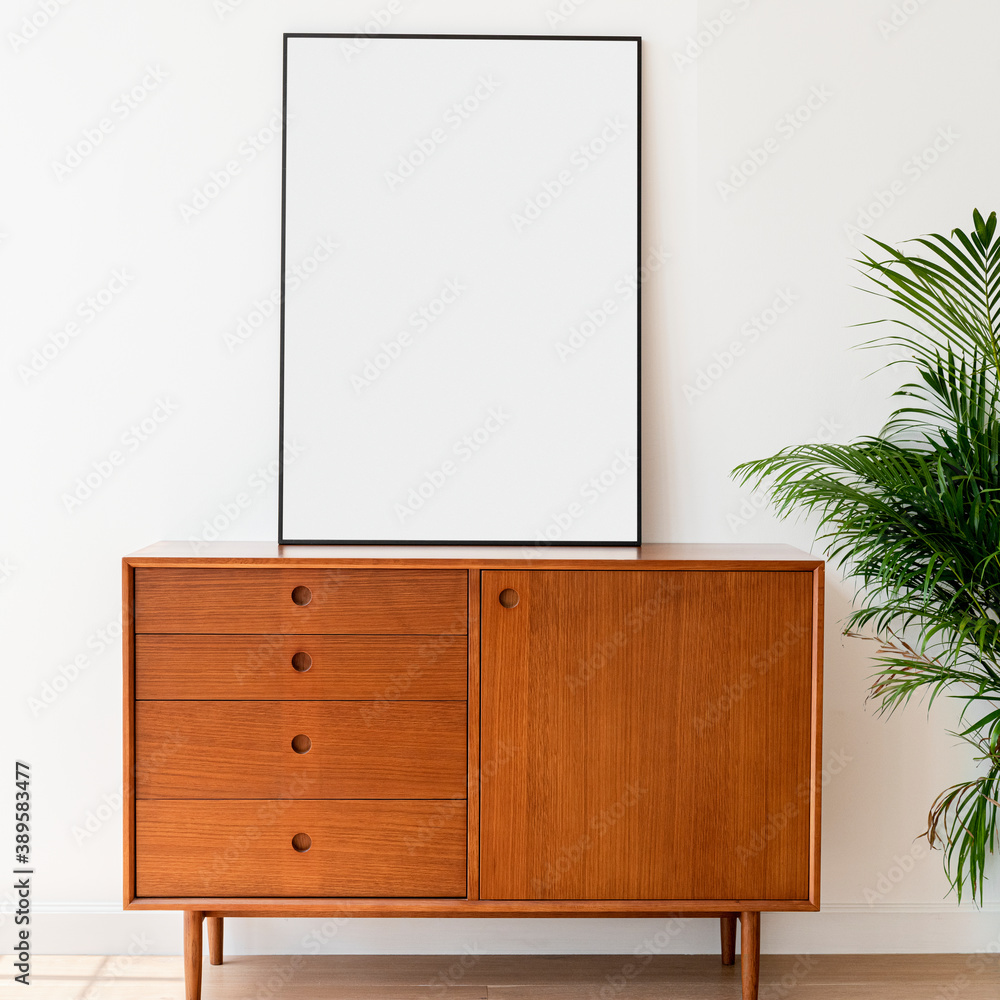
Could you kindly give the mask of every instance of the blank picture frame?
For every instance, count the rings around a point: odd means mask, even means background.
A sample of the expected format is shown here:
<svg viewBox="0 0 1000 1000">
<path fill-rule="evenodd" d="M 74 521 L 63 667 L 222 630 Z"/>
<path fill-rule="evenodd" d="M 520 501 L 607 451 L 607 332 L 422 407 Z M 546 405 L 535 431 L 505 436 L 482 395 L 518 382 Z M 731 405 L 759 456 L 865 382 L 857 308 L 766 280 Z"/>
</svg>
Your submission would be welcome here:
<svg viewBox="0 0 1000 1000">
<path fill-rule="evenodd" d="M 641 40 L 633 37 L 287 34 L 284 43 L 279 542 L 286 544 L 411 544 L 636 545 L 640 543 Z"/>
</svg>

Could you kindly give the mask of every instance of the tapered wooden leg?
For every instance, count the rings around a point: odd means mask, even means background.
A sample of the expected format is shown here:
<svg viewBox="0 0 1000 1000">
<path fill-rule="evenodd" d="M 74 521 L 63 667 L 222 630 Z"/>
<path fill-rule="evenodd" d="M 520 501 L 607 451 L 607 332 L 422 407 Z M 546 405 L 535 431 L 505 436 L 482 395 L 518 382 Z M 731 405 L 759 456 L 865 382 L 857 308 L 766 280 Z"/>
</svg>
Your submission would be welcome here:
<svg viewBox="0 0 1000 1000">
<path fill-rule="evenodd" d="M 206 917 L 209 948 L 209 960 L 211 965 L 221 965 L 223 961 L 223 917 Z"/>
<path fill-rule="evenodd" d="M 721 946 L 722 964 L 728 966 L 735 965 L 735 954 L 737 919 L 736 913 L 721 917 Z"/>
<path fill-rule="evenodd" d="M 759 979 L 760 941 L 760 912 L 744 912 L 740 914 L 741 930 L 741 958 L 742 992 L 743 1000 L 758 1000 Z"/>
<path fill-rule="evenodd" d="M 184 950 L 185 994 L 186 1000 L 200 1000 L 201 994 L 203 932 L 204 911 L 184 911 Z"/>
</svg>

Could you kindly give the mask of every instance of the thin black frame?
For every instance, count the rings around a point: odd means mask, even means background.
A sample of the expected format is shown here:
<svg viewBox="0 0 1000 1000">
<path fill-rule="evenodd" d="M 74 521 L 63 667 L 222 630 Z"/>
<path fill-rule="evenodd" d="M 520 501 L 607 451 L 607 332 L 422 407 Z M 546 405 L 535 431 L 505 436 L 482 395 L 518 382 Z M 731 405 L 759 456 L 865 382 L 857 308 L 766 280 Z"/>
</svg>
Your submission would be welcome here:
<svg viewBox="0 0 1000 1000">
<path fill-rule="evenodd" d="M 285 32 L 283 36 L 282 103 L 282 183 L 281 198 L 279 416 L 278 521 L 278 545 L 295 545 L 498 546 L 518 546 L 534 548 L 556 548 L 639 547 L 642 543 L 642 384 L 641 376 L 642 322 L 642 60 L 642 36 L 483 35 L 477 34 L 406 34 L 380 33 L 374 36 L 361 33 Z M 485 40 L 555 41 L 616 41 L 636 43 L 637 69 L 636 92 L 637 120 L 637 220 L 636 281 L 637 313 L 636 336 L 637 424 L 636 445 L 637 493 L 636 536 L 635 540 L 609 541 L 460 540 L 310 539 L 288 539 L 283 536 L 285 306 L 287 130 L 284 126 L 287 116 L 288 42 L 289 38 L 366 38 Z"/>
</svg>

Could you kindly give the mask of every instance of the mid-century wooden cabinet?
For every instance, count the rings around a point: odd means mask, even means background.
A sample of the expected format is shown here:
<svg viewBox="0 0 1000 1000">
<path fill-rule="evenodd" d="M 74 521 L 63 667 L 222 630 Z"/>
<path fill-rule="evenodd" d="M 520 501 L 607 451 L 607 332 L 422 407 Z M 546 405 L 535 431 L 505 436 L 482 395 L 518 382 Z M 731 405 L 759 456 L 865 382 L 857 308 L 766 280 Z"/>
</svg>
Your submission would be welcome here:
<svg viewBox="0 0 1000 1000">
<path fill-rule="evenodd" d="M 390 548 L 161 543 L 124 559 L 125 908 L 184 910 L 187 997 L 200 997 L 203 923 L 207 920 L 210 961 L 221 963 L 224 916 L 698 916 L 720 918 L 723 962 L 734 962 L 736 923 L 741 921 L 743 1000 L 757 997 L 760 911 L 819 909 L 820 774 L 823 563 L 784 546 L 651 545 L 636 549 Z"/>
</svg>

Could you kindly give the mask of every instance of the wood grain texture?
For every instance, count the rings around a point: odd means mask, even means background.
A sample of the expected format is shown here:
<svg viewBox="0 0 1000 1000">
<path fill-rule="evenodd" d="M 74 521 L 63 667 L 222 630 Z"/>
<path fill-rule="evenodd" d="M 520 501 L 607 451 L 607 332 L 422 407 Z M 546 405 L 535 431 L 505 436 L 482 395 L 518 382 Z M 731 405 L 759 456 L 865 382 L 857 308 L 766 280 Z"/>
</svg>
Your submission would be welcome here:
<svg viewBox="0 0 1000 1000">
<path fill-rule="evenodd" d="M 328 564 L 340 566 L 396 568 L 419 567 L 538 568 L 543 562 L 547 568 L 613 568 L 616 562 L 627 568 L 697 569 L 811 569 L 823 563 L 820 558 L 785 544 L 652 543 L 638 547 L 586 546 L 577 547 L 471 546 L 450 546 L 335 545 L 317 546 L 283 545 L 267 542 L 224 541 L 198 544 L 195 550 L 189 542 L 163 541 L 128 555 L 127 560 L 134 566 L 254 566 L 259 567 Z"/>
<path fill-rule="evenodd" d="M 809 787 L 813 580 L 810 572 L 566 572 L 484 571 L 482 619 L 482 760 L 516 747 L 501 771 L 481 788 L 481 896 L 485 899 L 761 899 L 806 900 L 809 889 Z M 768 812 L 789 800 L 800 804 L 778 830 Z M 522 596 L 517 608 L 502 608 L 496 596 L 510 586 Z M 803 780 L 808 790 L 804 801 L 798 798 Z M 781 770 L 770 762 L 777 753 Z"/>
<path fill-rule="evenodd" d="M 253 801 L 139 800 L 136 805 L 137 887 L 140 896 L 311 896 L 315 897 L 366 896 L 439 897 L 464 895 L 466 888 L 466 806 L 464 801 L 316 800 Z M 313 842 L 308 852 L 298 853 L 291 845 L 293 836 L 305 832 Z"/>
<path fill-rule="evenodd" d="M 742 1000 L 758 1000 L 760 969 L 760 912 L 741 912 L 740 920 L 741 930 L 741 964 Z"/>
<path fill-rule="evenodd" d="M 135 897 L 134 800 L 134 677 L 133 585 L 134 569 L 123 559 L 122 570 L 122 650 L 123 682 L 122 686 L 123 748 L 122 758 L 123 762 L 123 905 L 127 907 Z"/>
<path fill-rule="evenodd" d="M 813 573 L 781 577 L 795 587 L 786 587 L 786 594 L 775 598 L 780 609 L 771 633 L 759 632 L 758 648 L 751 662 L 751 679 L 755 681 L 744 700 L 760 703 L 764 714 L 763 727 L 756 739 L 764 752 L 762 782 L 748 792 L 758 795 L 764 791 L 765 822 L 736 846 L 737 858 L 761 857 L 765 860 L 763 897 L 771 899 L 809 897 L 812 844 L 812 771 L 813 751 L 820 738 L 814 713 L 814 688 L 816 673 L 813 642 L 816 634 Z"/>
<path fill-rule="evenodd" d="M 186 1000 L 200 1000 L 201 995 L 203 931 L 204 912 L 186 910 L 183 916 L 183 944 L 185 991 Z"/>
<path fill-rule="evenodd" d="M 812 652 L 813 666 L 812 704 L 811 720 L 813 733 L 811 751 L 810 828 L 810 868 L 809 872 L 810 900 L 818 910 L 820 906 L 821 882 L 822 773 L 823 694 L 825 597 L 825 565 L 820 565 L 813 571 L 814 593 L 814 615 Z"/>
<path fill-rule="evenodd" d="M 136 633 L 309 634 L 411 634 L 416 635 L 467 634 L 467 574 L 465 570 L 383 569 L 349 569 L 313 566 L 302 568 L 136 568 L 135 575 Z M 308 587 L 312 599 L 304 606 L 297 605 L 290 596 L 296 587 Z"/>
<path fill-rule="evenodd" d="M 136 743 L 135 787 L 137 798 L 426 798 L 465 798 L 467 791 L 466 703 L 462 702 L 308 702 L 143 701 L 135 703 Z M 308 753 L 295 753 L 291 742 L 299 734 L 312 740 Z"/>
<path fill-rule="evenodd" d="M 209 916 L 206 920 L 207 934 L 209 949 L 209 960 L 211 965 L 223 965 L 224 937 L 224 918 Z"/>
<path fill-rule="evenodd" d="M 309 605 L 297 608 L 282 588 L 294 622 L 323 600 L 322 627 L 315 631 L 288 627 L 267 628 L 252 597 L 249 610 L 236 594 L 237 614 L 254 622 L 246 631 L 222 625 L 215 636 L 190 625 L 192 618 L 217 615 L 205 590 L 181 616 L 186 624 L 180 633 L 139 634 L 133 643 L 131 628 L 126 624 L 123 646 L 124 679 L 125 843 L 124 893 L 126 909 L 197 909 L 213 919 L 229 915 L 322 916 L 668 916 L 676 914 L 727 917 L 733 913 L 767 910 L 810 911 L 819 906 L 819 864 L 822 692 L 822 561 L 787 547 L 729 546 L 647 546 L 642 549 L 559 549 L 535 554 L 503 547 L 452 548 L 322 547 L 282 547 L 269 562 L 263 545 L 206 546 L 198 558 L 189 558 L 190 546 L 170 543 L 123 560 L 123 622 L 133 623 L 133 567 L 153 578 L 169 570 L 197 571 L 209 574 L 238 572 L 242 590 L 248 586 L 254 595 L 270 586 L 267 573 L 284 573 L 280 587 L 309 585 L 314 592 Z M 358 700 L 354 708 L 371 701 L 380 707 L 376 727 L 384 737 L 395 731 L 382 710 L 388 702 L 422 704 L 405 684 L 408 679 L 454 693 L 464 689 L 452 704 L 468 712 L 468 738 L 461 732 L 462 770 L 456 783 L 460 793 L 447 792 L 446 810 L 466 809 L 461 796 L 468 796 L 468 811 L 463 828 L 461 885 L 445 896 L 392 894 L 382 897 L 346 890 L 348 895 L 316 895 L 313 886 L 256 890 L 248 896 L 208 889 L 194 893 L 163 889 L 137 895 L 134 808 L 154 808 L 166 802 L 144 801 L 132 806 L 134 737 L 133 698 L 147 692 L 166 701 L 185 702 L 187 711 L 198 711 L 198 703 L 233 701 L 247 708 L 262 702 L 301 705 L 349 700 L 346 694 L 365 695 L 371 690 L 365 686 L 389 672 L 388 659 L 400 665 L 407 656 L 401 645 L 408 642 L 441 643 L 443 661 L 433 660 L 427 671 L 402 667 L 403 678 L 390 674 L 391 689 Z M 506 689 L 516 707 L 523 706 L 528 716 L 535 712 L 527 744 L 499 738 L 487 746 L 488 719 L 478 724 L 479 712 L 490 713 L 486 660 L 496 653 L 486 628 L 479 629 L 478 599 L 481 570 L 500 571 L 505 575 L 538 568 L 554 576 L 570 576 L 566 571 L 597 572 L 613 591 L 624 578 L 641 578 L 644 586 L 612 596 L 595 618 L 577 614 L 574 608 L 587 610 L 589 598 L 553 616 L 533 616 L 529 630 L 534 672 L 544 678 L 565 659 L 568 670 L 563 680 L 576 696 L 585 695 L 584 721 L 590 732 L 582 746 L 621 744 L 611 755 L 598 755 L 597 765 L 584 754 L 571 763 L 579 745 L 569 739 L 569 752 L 541 758 L 556 765 L 534 775 L 530 790 L 543 801 L 566 773 L 584 771 L 590 776 L 583 783 L 589 841 L 562 843 L 562 852 L 549 857 L 540 883 L 546 888 L 557 887 L 574 878 L 575 856 L 605 855 L 610 844 L 612 862 L 622 859 L 625 872 L 637 857 L 655 869 L 651 877 L 672 876 L 676 890 L 687 877 L 689 892 L 667 895 L 668 885 L 652 886 L 659 895 L 605 898 L 511 898 L 478 900 L 486 864 L 475 861 L 480 852 L 478 794 L 486 795 L 530 770 L 522 758 L 527 754 L 559 749 L 565 735 L 545 714 L 530 689 L 539 680 L 529 677 L 529 695 L 512 685 Z M 455 589 L 461 608 L 452 625 L 434 633 L 399 628 L 395 611 L 377 606 L 376 594 L 386 572 L 412 582 L 414 573 L 462 578 Z M 757 642 L 773 623 L 773 609 L 786 598 L 763 587 L 761 605 L 741 589 L 721 580 L 735 574 L 745 583 L 754 576 L 811 579 L 811 634 L 807 639 L 807 683 L 803 688 L 798 649 L 788 662 L 781 648 L 797 635 L 775 635 L 776 657 Z M 692 786 L 692 772 L 670 762 L 670 748 L 699 763 L 707 789 L 672 788 L 674 822 L 668 851 L 648 823 L 631 832 L 629 824 L 648 807 L 649 793 L 621 781 L 621 774 L 644 773 L 647 758 L 655 758 L 655 774 L 674 768 L 675 774 Z M 639 620 L 638 635 L 645 635 L 650 627 L 644 609 L 652 586 L 653 609 L 649 620 L 658 620 L 666 609 L 657 607 L 663 589 L 652 581 L 663 574 L 672 576 L 675 584 L 690 584 L 706 591 L 707 599 L 689 605 L 670 627 L 677 635 L 649 640 L 657 655 L 638 657 L 643 663 L 631 662 L 629 651 L 638 640 L 631 630 Z M 650 695 L 655 701 L 668 681 L 676 690 L 675 701 L 661 700 L 664 715 L 673 707 L 688 710 L 687 718 L 698 723 L 693 733 L 673 730 L 663 742 L 652 712 L 643 710 L 628 719 L 625 731 L 615 721 L 628 706 L 627 691 L 644 676 L 651 681 Z M 291 646 L 316 640 L 311 670 L 300 673 L 289 669 L 291 686 L 278 674 L 253 672 L 254 660 L 276 648 L 283 657 Z M 344 613 L 343 605 L 332 611 L 329 594 L 303 573 L 317 574 L 321 583 L 333 576 L 343 584 L 345 571 L 370 574 L 364 606 Z M 297 779 L 310 777 L 285 768 L 269 802 L 252 802 L 254 809 L 266 809 L 269 823 L 289 807 L 302 805 L 291 797 L 311 794 Z M 805 825 L 793 835 L 808 848 L 804 853 L 773 836 L 775 808 L 794 801 L 783 796 L 793 788 L 796 808 L 791 826 Z M 708 830 L 724 848 L 716 857 L 706 845 L 701 860 L 696 854 L 688 868 L 669 857 L 687 850 L 684 830 L 689 838 Z M 158 771 L 174 748 L 175 733 L 168 732 L 159 744 L 144 743 L 146 770 Z M 579 786 L 572 786 L 554 812 L 563 829 L 572 829 L 579 817 Z M 760 774 L 758 761 L 735 755 L 732 748 L 770 746 L 778 727 L 774 767 Z M 329 668 L 321 678 L 317 668 L 331 663 L 330 655 L 353 649 L 359 667 L 331 682 Z M 704 647 L 700 668 L 705 677 L 694 677 L 699 661 L 690 659 L 679 673 L 668 674 L 669 650 Z M 762 822 L 749 825 L 747 841 L 732 840 L 731 834 L 752 811 L 751 804 L 730 792 L 734 782 L 748 801 L 754 791 Z M 783 728 L 783 711 L 798 711 L 782 696 L 786 690 L 794 691 L 793 701 L 809 701 L 808 719 Z M 716 862 L 724 869 L 709 888 L 718 895 L 694 896 L 690 888 Z M 437 837 L 438 815 L 416 833 L 420 848 L 429 848 Z M 785 764 L 796 774 L 803 769 L 798 752 L 804 733 L 809 755 L 805 768 L 805 784 L 793 785 Z M 257 746 L 231 767 L 234 774 L 257 771 Z M 722 740 L 730 751 L 691 753 L 699 745 L 696 738 Z M 624 664 L 624 685 L 602 687 L 602 676 Z M 805 872 L 806 893 L 792 898 L 775 898 L 786 883 L 798 888 Z M 296 733 L 289 733 L 288 754 L 299 765 L 313 757 L 317 749 L 316 737 L 308 754 L 292 754 L 290 738 L 303 730 L 296 726 Z M 749 671 L 740 671 L 740 655 L 755 644 L 758 658 Z M 304 681 L 323 693 L 300 699 L 294 681 Z M 571 635 L 568 648 L 557 628 L 557 646 L 552 646 L 552 618 Z M 700 804 L 683 823 L 681 806 L 693 794 Z M 231 674 L 225 681 L 202 669 L 206 652 L 221 675 Z M 227 809 L 240 801 L 231 799 L 203 803 L 208 810 Z M 538 814 L 528 810 L 521 821 L 526 828 L 539 825 Z M 575 650 L 578 662 L 571 663 L 573 635 L 579 634 L 582 621 L 586 626 Z M 183 766 L 179 773 L 197 781 L 201 771 Z M 171 603 L 186 591 L 175 589 L 166 595 Z M 288 842 L 288 852 L 298 858 L 308 858 L 317 848 L 298 856 Z M 281 696 L 267 697 L 276 678 Z M 595 599 L 607 595 L 600 586 L 591 587 Z M 757 731 L 761 745 L 748 741 L 747 733 Z M 692 715 L 691 709 L 699 700 L 703 702 L 700 714 Z M 215 768 L 215 760 L 200 763 L 207 772 Z M 574 720 L 574 709 L 555 718 Z M 616 847 L 615 837 L 625 841 L 624 854 Z M 181 809 L 194 806 L 193 801 L 176 802 Z M 524 610 L 523 602 L 517 609 L 499 609 L 509 614 Z M 741 883 L 732 872 L 742 864 Z M 697 582 L 699 578 L 713 578 L 712 586 Z M 634 738 L 643 733 L 654 738 L 646 742 Z M 249 640 L 251 671 L 245 667 Z M 718 636 L 730 632 L 728 647 Z M 517 675 L 506 672 L 505 679 L 516 683 Z M 480 687 L 480 648 L 484 658 Z M 420 690 L 425 699 L 432 689 L 427 686 Z M 735 629 L 734 622 L 746 624 L 744 630 Z M 156 669 L 144 675 L 145 663 Z M 637 877 L 652 882 L 648 872 Z M 403 603 L 411 601 L 407 586 Z M 484 817 L 483 850 L 487 846 Z M 245 688 L 242 674 L 251 675 Z M 403 617 L 415 611 L 403 607 Z M 230 727 L 229 737 L 242 727 Z M 615 620 L 626 627 L 611 628 Z M 743 639 L 733 637 L 750 629 Z M 610 708 L 604 717 L 602 701 Z M 619 796 L 607 797 L 615 789 Z"/>
<path fill-rule="evenodd" d="M 817 909 L 808 901 L 736 900 L 483 900 L 471 901 L 464 897 L 395 899 L 358 897 L 325 898 L 258 896 L 254 897 L 154 895 L 136 898 L 126 909 L 138 911 L 161 910 L 182 910 L 197 906 L 212 916 L 341 917 L 543 917 L 570 918 L 603 917 L 646 918 L 694 918 L 719 919 L 741 906 L 752 906 L 756 912 L 813 912 Z"/>
<path fill-rule="evenodd" d="M 469 628 L 467 654 L 468 686 L 468 757 L 467 761 L 468 781 L 467 793 L 468 813 L 468 870 L 467 899 L 474 900 L 479 899 L 479 825 L 480 819 L 479 796 L 481 778 L 480 755 L 480 631 L 479 627 L 480 579 L 481 574 L 477 571 L 469 571 Z"/>
<path fill-rule="evenodd" d="M 476 962 L 461 966 L 461 978 L 449 974 L 457 959 L 454 955 L 364 956 L 360 955 L 306 955 L 277 959 L 271 955 L 242 955 L 222 968 L 204 967 L 204 995 L 214 1000 L 422 1000 L 445 994 L 451 1000 L 597 1000 L 601 997 L 632 1000 L 736 1000 L 740 992 L 738 972 L 720 966 L 716 955 L 657 955 L 636 957 L 628 955 L 476 955 Z M 760 995 L 778 1000 L 975 1000 L 997 1000 L 996 961 L 988 955 L 764 955 L 761 960 Z M 29 1000 L 60 1000 L 89 997 L 99 1000 L 182 1000 L 182 960 L 176 956 L 139 956 L 122 962 L 102 956 L 36 956 Z M 7 981 L 14 974 L 12 957 L 0 955 L 0 975 Z M 279 968 L 287 972 L 279 990 L 267 985 Z M 629 976 L 622 977 L 625 966 L 632 965 Z"/>
<path fill-rule="evenodd" d="M 735 964 L 736 946 L 736 934 L 738 917 L 737 913 L 720 918 L 721 954 L 722 965 L 730 966 Z"/>
<path fill-rule="evenodd" d="M 135 697 L 139 699 L 244 700 L 466 700 L 468 679 L 468 641 L 465 636 L 193 635 L 167 634 L 139 634 L 135 642 Z M 294 669 L 292 657 L 304 651 L 313 661 L 306 671 Z"/>
</svg>

